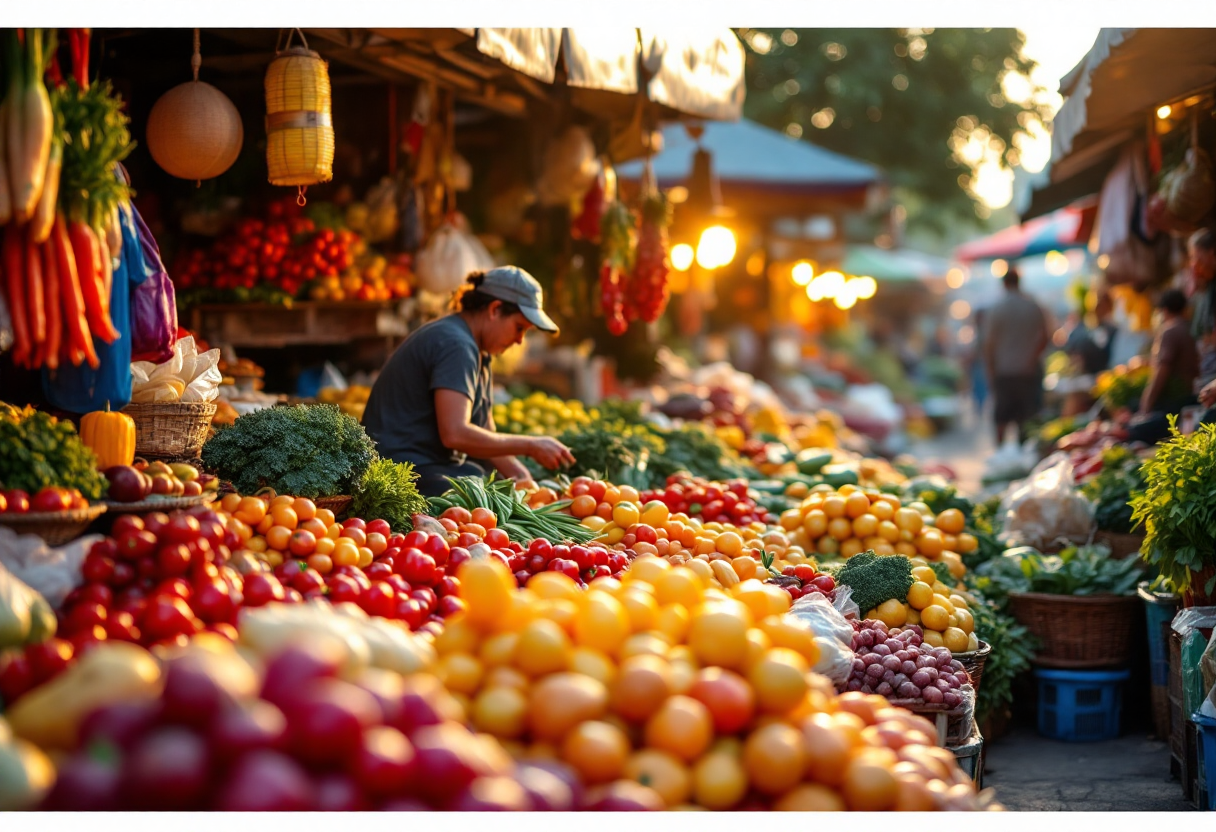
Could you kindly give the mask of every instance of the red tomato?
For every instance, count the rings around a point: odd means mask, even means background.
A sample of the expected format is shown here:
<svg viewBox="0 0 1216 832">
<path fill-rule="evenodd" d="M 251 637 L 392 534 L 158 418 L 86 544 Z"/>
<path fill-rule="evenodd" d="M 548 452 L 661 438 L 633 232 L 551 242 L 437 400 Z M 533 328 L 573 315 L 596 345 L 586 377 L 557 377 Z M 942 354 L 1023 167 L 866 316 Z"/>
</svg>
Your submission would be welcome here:
<svg viewBox="0 0 1216 832">
<path fill-rule="evenodd" d="M 316 536 L 310 531 L 304 530 L 296 530 L 290 535 L 289 546 L 290 552 L 294 555 L 301 557 L 306 557 L 315 551 L 317 542 Z"/>
<path fill-rule="evenodd" d="M 158 595 L 151 600 L 140 621 L 141 632 L 148 638 L 155 641 L 193 632 L 194 615 L 184 600 L 177 596 L 165 595 Z"/>
<path fill-rule="evenodd" d="M 30 509 L 30 500 L 29 496 L 25 491 L 18 489 L 14 489 L 3 492 L 6 503 L 6 510 L 15 513 L 27 513 Z"/>
<path fill-rule="evenodd" d="M 493 549 L 503 549 L 508 547 L 510 543 L 510 539 L 506 532 L 498 528 L 493 528 L 488 531 L 483 541 Z"/>
</svg>

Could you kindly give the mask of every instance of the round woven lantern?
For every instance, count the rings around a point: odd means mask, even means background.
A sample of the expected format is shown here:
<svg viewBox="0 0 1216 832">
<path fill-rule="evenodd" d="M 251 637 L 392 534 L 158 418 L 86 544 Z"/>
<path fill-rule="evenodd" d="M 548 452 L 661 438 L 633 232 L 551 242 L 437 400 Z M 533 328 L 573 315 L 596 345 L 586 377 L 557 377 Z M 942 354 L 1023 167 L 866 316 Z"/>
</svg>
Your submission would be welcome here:
<svg viewBox="0 0 1216 832">
<path fill-rule="evenodd" d="M 334 138 L 331 107 L 331 88 L 326 63 L 306 45 L 302 47 L 292 47 L 280 52 L 268 68 L 265 80 L 267 145 L 267 157 L 270 183 L 274 185 L 304 187 L 332 180 Z"/>
<path fill-rule="evenodd" d="M 211 85 L 197 80 L 201 57 L 196 29 L 192 62 L 194 79 L 167 91 L 154 105 L 148 118 L 146 139 L 149 151 L 157 164 L 167 172 L 178 178 L 199 181 L 216 177 L 228 170 L 237 159 L 243 144 L 243 125 L 238 110 L 228 97 Z"/>
</svg>

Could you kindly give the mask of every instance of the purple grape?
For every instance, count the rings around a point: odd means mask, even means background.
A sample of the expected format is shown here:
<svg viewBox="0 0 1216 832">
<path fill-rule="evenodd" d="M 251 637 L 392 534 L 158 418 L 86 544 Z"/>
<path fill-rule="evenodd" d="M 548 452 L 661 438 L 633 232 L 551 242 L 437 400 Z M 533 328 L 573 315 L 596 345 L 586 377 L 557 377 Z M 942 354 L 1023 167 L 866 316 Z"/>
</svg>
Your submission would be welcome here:
<svg viewBox="0 0 1216 832">
<path fill-rule="evenodd" d="M 892 686 L 897 689 L 903 684 L 908 681 L 908 676 L 903 673 L 896 673 L 891 681 Z"/>
<path fill-rule="evenodd" d="M 932 680 L 926 670 L 919 670 L 910 676 L 910 680 L 918 689 L 927 687 L 932 684 Z"/>
<path fill-rule="evenodd" d="M 904 674 L 910 676 L 918 670 L 918 667 L 914 661 L 908 660 L 904 660 L 901 665 L 901 669 Z"/>
<path fill-rule="evenodd" d="M 871 647 L 874 645 L 875 641 L 873 632 L 868 630 L 862 630 L 858 635 L 858 641 L 862 646 Z"/>
<path fill-rule="evenodd" d="M 873 652 L 878 655 L 885 657 L 890 656 L 892 652 L 886 643 L 878 643 L 873 646 Z"/>
<path fill-rule="evenodd" d="M 856 679 L 850 679 L 846 686 L 846 690 L 853 692 L 860 691 L 862 687 L 862 683 Z"/>
<path fill-rule="evenodd" d="M 872 625 L 873 629 L 884 634 L 888 633 L 889 629 L 887 625 L 883 622 L 879 620 L 873 620 Z"/>
<path fill-rule="evenodd" d="M 936 663 L 932 656 L 924 655 L 920 655 L 916 660 L 916 664 L 918 668 L 926 669 L 931 667 L 936 670 Z"/>
<path fill-rule="evenodd" d="M 951 670 L 957 672 L 965 669 L 963 665 L 960 661 L 956 660 L 952 660 L 950 666 Z"/>
<path fill-rule="evenodd" d="M 854 671 L 864 671 L 865 665 L 864 661 L 860 658 L 854 658 L 852 665 Z"/>
<path fill-rule="evenodd" d="M 871 678 L 877 679 L 882 678 L 885 671 L 881 664 L 870 664 L 866 670 L 866 675 Z"/>
<path fill-rule="evenodd" d="M 893 671 L 901 671 L 903 663 L 896 657 L 892 655 L 886 655 L 881 662 L 882 666 L 888 670 Z"/>
<path fill-rule="evenodd" d="M 865 684 L 860 688 L 860 692 L 867 694 L 871 694 L 874 692 L 869 684 Z"/>
<path fill-rule="evenodd" d="M 894 652 L 894 654 L 902 662 L 910 660 L 912 658 L 912 654 L 908 650 L 904 649 L 900 649 Z"/>
<path fill-rule="evenodd" d="M 931 683 L 935 684 L 939 679 L 939 671 L 934 667 L 931 666 L 923 669 L 927 673 Z"/>
<path fill-rule="evenodd" d="M 934 682 L 934 686 L 944 693 L 950 689 L 950 682 L 945 678 L 940 678 Z"/>
<path fill-rule="evenodd" d="M 868 667 L 881 663 L 882 659 L 883 658 L 874 653 L 868 653 L 862 657 L 863 664 Z"/>
<path fill-rule="evenodd" d="M 875 689 L 875 693 L 884 696 L 889 696 L 894 692 L 891 684 L 885 681 Z"/>
<path fill-rule="evenodd" d="M 958 681 L 960 685 L 970 684 L 971 680 L 968 674 L 964 671 L 960 670 L 953 675 Z"/>
<path fill-rule="evenodd" d="M 946 705 L 950 707 L 956 707 L 962 703 L 962 696 L 954 691 L 948 691 L 943 694 L 943 700 Z"/>
<path fill-rule="evenodd" d="M 889 684 L 893 682 L 895 675 L 894 671 L 889 670 L 885 670 L 881 680 Z"/>
<path fill-rule="evenodd" d="M 905 682 L 897 688 L 900 699 L 916 699 L 921 697 L 921 690 L 913 682 Z"/>
<path fill-rule="evenodd" d="M 921 694 L 925 702 L 931 704 L 941 704 L 944 700 L 944 696 L 943 692 L 934 687 L 930 686 L 923 689 Z"/>
</svg>

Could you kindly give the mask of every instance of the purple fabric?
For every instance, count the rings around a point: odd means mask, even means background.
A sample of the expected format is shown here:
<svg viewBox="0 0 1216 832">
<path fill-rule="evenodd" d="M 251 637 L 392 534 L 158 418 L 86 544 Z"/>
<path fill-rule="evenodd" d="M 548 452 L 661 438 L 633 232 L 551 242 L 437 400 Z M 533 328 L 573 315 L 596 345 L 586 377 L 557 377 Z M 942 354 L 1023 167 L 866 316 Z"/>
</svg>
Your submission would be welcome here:
<svg viewBox="0 0 1216 832">
<path fill-rule="evenodd" d="M 144 258 L 147 280 L 135 287 L 131 296 L 132 360 L 161 363 L 172 358 L 178 323 L 174 287 L 160 256 L 159 247 L 139 213 L 131 206 Z"/>
</svg>

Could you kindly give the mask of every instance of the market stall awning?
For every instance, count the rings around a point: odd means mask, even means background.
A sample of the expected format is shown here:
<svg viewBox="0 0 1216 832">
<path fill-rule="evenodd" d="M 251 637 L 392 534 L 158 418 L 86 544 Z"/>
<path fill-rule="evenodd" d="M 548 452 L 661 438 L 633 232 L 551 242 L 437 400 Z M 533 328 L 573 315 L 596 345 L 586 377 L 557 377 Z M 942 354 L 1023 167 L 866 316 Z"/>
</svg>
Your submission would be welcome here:
<svg viewBox="0 0 1216 832">
<path fill-rule="evenodd" d="M 950 266 L 946 259 L 910 249 L 882 249 L 874 246 L 854 245 L 849 247 L 839 269 L 848 275 L 871 276 L 880 283 L 907 283 L 934 280 L 945 276 Z"/>
<path fill-rule="evenodd" d="M 1144 131 L 1146 114 L 1161 104 L 1199 92 L 1216 84 L 1216 29 L 1153 28 L 1149 29 L 1103 28 L 1088 55 L 1061 81 L 1061 92 L 1067 98 L 1054 119 L 1052 129 L 1052 159 L 1053 165 L 1115 134 L 1125 133 L 1129 136 Z M 1053 173 L 1052 180 L 1058 181 L 1065 176 Z"/>
<path fill-rule="evenodd" d="M 482 28 L 475 30 L 477 50 L 526 75 L 546 83 L 555 83 L 559 58 L 565 63 L 567 85 L 633 95 L 640 89 L 639 69 L 643 70 L 647 79 L 647 98 L 684 114 L 709 119 L 735 120 L 741 117 L 744 94 L 744 50 L 737 36 L 729 29 L 696 27 L 665 30 L 639 29 L 612 25 L 582 28 Z"/>
<path fill-rule="evenodd" d="M 699 144 L 711 153 L 714 172 L 722 184 L 762 186 L 775 192 L 811 194 L 863 190 L 882 181 L 881 169 L 869 164 L 825 149 L 746 119 L 735 122 L 718 122 L 706 124 L 699 143 L 681 124 L 668 125 L 663 131 L 663 149 L 652 161 L 655 174 L 662 187 L 685 183 L 692 171 L 694 155 Z M 618 173 L 622 178 L 633 179 L 641 176 L 642 162 L 634 162 L 620 166 Z"/>
<path fill-rule="evenodd" d="M 1008 227 L 990 235 L 959 246 L 955 251 L 955 258 L 965 262 L 980 260 L 1003 259 L 1009 260 L 1044 254 L 1050 251 L 1084 247 L 1088 244 L 1097 211 L 1097 201 L 1088 199 L 1081 203 L 1057 210 L 1045 216 L 1035 218 L 1016 226 Z"/>
</svg>

